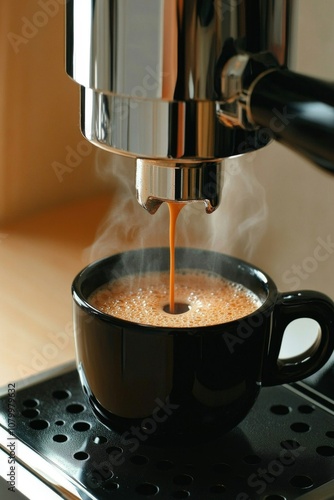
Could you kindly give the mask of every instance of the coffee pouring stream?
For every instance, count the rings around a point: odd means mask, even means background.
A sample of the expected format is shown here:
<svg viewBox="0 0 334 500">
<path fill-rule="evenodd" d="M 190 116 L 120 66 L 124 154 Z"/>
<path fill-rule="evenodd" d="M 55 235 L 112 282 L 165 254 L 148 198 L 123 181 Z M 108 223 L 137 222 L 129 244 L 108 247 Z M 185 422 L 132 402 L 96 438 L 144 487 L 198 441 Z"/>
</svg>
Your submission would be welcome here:
<svg viewBox="0 0 334 500">
<path fill-rule="evenodd" d="M 334 85 L 292 72 L 289 68 L 295 46 L 292 19 L 298 3 L 294 0 L 231 0 L 226 2 L 207 0 L 127 0 L 67 0 L 66 5 L 66 71 L 81 87 L 81 131 L 87 139 L 103 149 L 136 158 L 136 189 L 138 202 L 151 213 L 155 213 L 163 201 L 203 201 L 209 214 L 219 205 L 223 180 L 222 166 L 225 158 L 240 155 L 262 148 L 274 139 L 293 149 L 329 171 L 334 171 Z"/>
</svg>

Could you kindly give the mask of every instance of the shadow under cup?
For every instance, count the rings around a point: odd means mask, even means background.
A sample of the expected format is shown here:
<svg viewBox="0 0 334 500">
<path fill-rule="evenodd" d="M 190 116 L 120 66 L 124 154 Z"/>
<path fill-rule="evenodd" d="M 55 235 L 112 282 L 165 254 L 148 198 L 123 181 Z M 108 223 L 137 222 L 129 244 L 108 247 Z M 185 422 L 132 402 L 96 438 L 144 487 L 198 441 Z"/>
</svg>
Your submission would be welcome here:
<svg viewBox="0 0 334 500">
<path fill-rule="evenodd" d="M 262 304 L 257 311 L 241 319 L 218 325 L 186 328 L 153 327 L 122 320 L 103 313 L 91 306 L 87 300 L 91 293 L 99 287 L 117 278 L 141 272 L 169 270 L 169 248 L 150 248 L 122 253 L 92 263 L 79 273 L 73 283 L 72 290 L 74 302 L 74 327 L 78 370 L 83 388 L 97 417 L 112 430 L 129 433 L 131 429 L 139 429 L 145 439 L 152 438 L 190 436 L 213 436 L 226 432 L 238 424 L 247 414 L 256 400 L 261 387 L 291 382 L 307 377 L 322 367 L 332 353 L 334 346 L 334 305 L 329 297 L 314 291 L 297 291 L 280 294 L 270 277 L 250 264 L 227 255 L 209 251 L 183 248 L 176 248 L 176 269 L 193 269 L 217 273 L 227 279 L 245 286 L 258 296 Z M 278 360 L 285 327 L 293 320 L 306 317 L 311 318 L 320 323 L 319 337 L 305 355 L 294 359 Z"/>
</svg>

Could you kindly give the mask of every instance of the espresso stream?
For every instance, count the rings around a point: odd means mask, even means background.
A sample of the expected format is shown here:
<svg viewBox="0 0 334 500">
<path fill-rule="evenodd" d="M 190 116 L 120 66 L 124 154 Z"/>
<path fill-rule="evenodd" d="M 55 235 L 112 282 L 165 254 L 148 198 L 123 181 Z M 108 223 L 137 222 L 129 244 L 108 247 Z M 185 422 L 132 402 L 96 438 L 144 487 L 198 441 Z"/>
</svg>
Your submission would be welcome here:
<svg viewBox="0 0 334 500">
<path fill-rule="evenodd" d="M 165 307 L 166 312 L 173 314 L 176 312 L 175 307 L 175 242 L 176 224 L 178 216 L 185 203 L 178 203 L 168 202 L 169 213 L 170 217 L 169 232 L 170 260 L 170 277 L 169 284 L 170 282 L 169 293 L 169 306 Z M 185 303 L 185 307 L 182 307 L 182 303 L 179 302 L 178 310 L 180 308 L 180 312 L 184 312 L 189 309 Z"/>
<path fill-rule="evenodd" d="M 105 313 L 128 321 L 141 323 L 153 326 L 172 327 L 189 327 L 206 326 L 228 322 L 245 316 L 255 311 L 261 304 L 259 298 L 252 292 L 241 285 L 227 280 L 218 274 L 194 269 L 185 269 L 175 272 L 175 231 L 177 218 L 184 204 L 180 203 L 168 203 L 170 216 L 170 270 L 163 272 L 147 272 L 143 274 L 124 276 L 104 285 L 98 289 L 90 296 L 89 301 L 94 307 Z"/>
</svg>

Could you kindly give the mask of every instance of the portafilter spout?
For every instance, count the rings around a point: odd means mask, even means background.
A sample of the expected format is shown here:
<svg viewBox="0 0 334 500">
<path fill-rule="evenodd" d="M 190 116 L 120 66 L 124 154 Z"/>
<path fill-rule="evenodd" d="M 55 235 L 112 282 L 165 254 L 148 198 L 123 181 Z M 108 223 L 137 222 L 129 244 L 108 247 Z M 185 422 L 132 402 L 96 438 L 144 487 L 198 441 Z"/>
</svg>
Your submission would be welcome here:
<svg viewBox="0 0 334 500">
<path fill-rule="evenodd" d="M 223 159 L 261 149 L 273 139 L 278 139 L 327 169 L 333 169 L 334 91 L 327 85 L 288 71 L 290 48 L 290 20 L 295 0 L 66 0 L 66 72 L 81 86 L 81 131 L 89 141 L 106 150 L 136 159 L 136 187 L 138 202 L 153 214 L 163 201 L 204 202 L 208 214 L 219 205 L 223 179 Z M 284 117 L 279 123 L 277 116 Z"/>
<path fill-rule="evenodd" d="M 165 161 L 146 159 L 136 159 L 136 192 L 138 201 L 149 213 L 154 214 L 161 204 L 166 201 L 180 202 L 187 203 L 197 201 L 203 201 L 207 213 L 212 213 L 219 205 L 221 193 L 221 189 L 223 182 L 222 161 L 218 160 L 197 161 L 177 161 L 169 160 Z"/>
</svg>

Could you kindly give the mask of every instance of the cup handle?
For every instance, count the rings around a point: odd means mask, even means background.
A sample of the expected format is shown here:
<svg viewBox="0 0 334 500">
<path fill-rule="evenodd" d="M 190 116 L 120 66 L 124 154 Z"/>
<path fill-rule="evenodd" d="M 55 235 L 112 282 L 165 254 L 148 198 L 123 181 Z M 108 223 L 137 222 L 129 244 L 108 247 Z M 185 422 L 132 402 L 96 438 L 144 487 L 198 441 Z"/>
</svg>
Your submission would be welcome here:
<svg viewBox="0 0 334 500">
<path fill-rule="evenodd" d="M 273 317 L 272 333 L 264 363 L 262 377 L 262 386 L 271 386 L 294 382 L 310 376 L 317 371 L 324 365 L 331 355 L 334 349 L 334 302 L 326 295 L 315 291 L 304 290 L 300 291 L 287 292 L 280 294 L 274 308 Z M 320 326 L 320 333 L 313 345 L 304 353 L 292 358 L 286 360 L 278 359 L 285 330 L 289 323 L 296 319 L 309 318 L 315 320 Z"/>
</svg>

